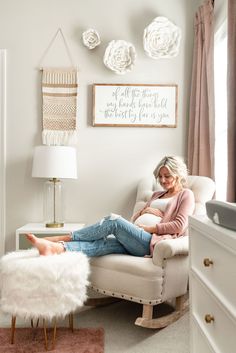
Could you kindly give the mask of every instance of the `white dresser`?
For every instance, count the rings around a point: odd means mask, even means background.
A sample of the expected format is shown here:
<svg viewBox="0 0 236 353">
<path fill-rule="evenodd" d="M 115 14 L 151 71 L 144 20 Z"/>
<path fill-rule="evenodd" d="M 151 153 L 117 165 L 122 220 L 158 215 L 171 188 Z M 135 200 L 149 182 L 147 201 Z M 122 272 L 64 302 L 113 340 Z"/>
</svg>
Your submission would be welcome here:
<svg viewBox="0 0 236 353">
<path fill-rule="evenodd" d="M 191 216 L 189 225 L 190 233 L 190 335 L 190 341 L 191 353 L 236 353 L 236 232 L 227 229 L 216 225 L 209 219 L 205 216 Z"/>
</svg>

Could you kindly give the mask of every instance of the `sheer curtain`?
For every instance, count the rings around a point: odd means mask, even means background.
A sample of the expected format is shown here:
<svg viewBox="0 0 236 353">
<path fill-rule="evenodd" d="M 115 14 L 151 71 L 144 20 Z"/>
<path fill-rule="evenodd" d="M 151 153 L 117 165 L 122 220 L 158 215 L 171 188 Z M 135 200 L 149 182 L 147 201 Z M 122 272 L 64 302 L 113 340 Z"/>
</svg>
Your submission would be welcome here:
<svg viewBox="0 0 236 353">
<path fill-rule="evenodd" d="M 225 20 L 218 30 L 215 35 L 214 62 L 215 84 L 215 171 L 216 193 L 216 199 L 224 201 L 226 200 L 227 178 L 228 159 L 227 154 L 227 84 L 227 21 Z"/>
<path fill-rule="evenodd" d="M 227 83 L 228 105 L 228 169 L 227 192 L 227 201 L 232 202 L 236 202 L 236 0 L 228 0 L 228 70 Z"/>
<path fill-rule="evenodd" d="M 198 10 L 195 17 L 195 29 L 194 48 L 193 59 L 192 80 L 190 98 L 189 128 L 188 141 L 188 167 L 190 174 L 208 176 L 214 179 L 214 142 L 215 138 L 214 103 L 214 66 L 213 62 L 214 40 L 214 34 L 213 21 L 214 17 L 213 8 L 213 1 L 207 0 Z"/>
</svg>

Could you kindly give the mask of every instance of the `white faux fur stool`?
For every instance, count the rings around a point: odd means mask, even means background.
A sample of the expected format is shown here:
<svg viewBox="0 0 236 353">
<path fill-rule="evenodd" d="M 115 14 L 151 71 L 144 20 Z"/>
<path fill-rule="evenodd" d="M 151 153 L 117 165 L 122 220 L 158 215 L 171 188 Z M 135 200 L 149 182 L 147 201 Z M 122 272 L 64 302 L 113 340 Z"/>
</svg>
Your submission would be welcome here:
<svg viewBox="0 0 236 353">
<path fill-rule="evenodd" d="M 55 343 L 56 329 L 56 319 L 69 315 L 70 328 L 73 330 L 73 313 L 77 308 L 82 306 L 87 297 L 86 292 L 86 288 L 88 284 L 89 266 L 89 262 L 87 256 L 79 252 L 66 252 L 60 255 L 40 256 L 36 249 L 29 249 L 31 250 L 16 251 L 3 256 L 0 262 L 0 271 L 1 307 L 2 311 L 12 315 L 11 338 L 11 343 L 14 343 L 14 334 L 15 330 L 16 316 L 26 319 L 30 319 L 33 326 L 33 320 L 43 319 L 43 323 L 46 351 L 48 347 L 47 332 L 45 320 L 54 321 L 53 348 Z"/>
</svg>

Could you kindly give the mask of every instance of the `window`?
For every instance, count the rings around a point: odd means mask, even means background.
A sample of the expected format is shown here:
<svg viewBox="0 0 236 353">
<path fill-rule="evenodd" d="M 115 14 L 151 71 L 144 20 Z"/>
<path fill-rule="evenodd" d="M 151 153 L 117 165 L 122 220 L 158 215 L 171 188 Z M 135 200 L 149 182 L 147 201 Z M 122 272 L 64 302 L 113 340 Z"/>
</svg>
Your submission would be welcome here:
<svg viewBox="0 0 236 353">
<path fill-rule="evenodd" d="M 214 69 L 215 89 L 215 171 L 216 193 L 216 199 L 224 201 L 226 200 L 227 172 L 227 22 L 225 21 L 221 26 L 215 35 Z"/>
</svg>

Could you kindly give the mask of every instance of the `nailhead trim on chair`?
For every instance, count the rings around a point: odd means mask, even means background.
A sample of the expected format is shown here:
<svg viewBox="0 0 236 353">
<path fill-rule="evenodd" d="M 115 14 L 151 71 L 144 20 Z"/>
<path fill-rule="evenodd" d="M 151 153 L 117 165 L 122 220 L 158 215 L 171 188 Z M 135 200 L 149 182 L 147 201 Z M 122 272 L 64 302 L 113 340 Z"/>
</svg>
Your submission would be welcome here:
<svg viewBox="0 0 236 353">
<path fill-rule="evenodd" d="M 163 272 L 162 277 L 162 285 L 161 296 L 163 295 L 164 289 L 163 291 L 165 279 L 165 273 L 164 273 L 166 265 L 166 260 L 168 259 L 164 258 L 163 259 L 163 263 L 162 268 Z"/>
<path fill-rule="evenodd" d="M 143 300 L 143 299 L 131 296 L 127 296 L 127 295 L 116 292 L 111 292 L 106 290 L 102 290 L 93 286 L 90 285 L 89 287 L 93 290 L 99 293 L 104 294 L 108 296 L 112 296 L 123 299 L 128 300 L 139 303 L 153 305 L 159 304 L 163 301 L 161 300 Z"/>
</svg>

